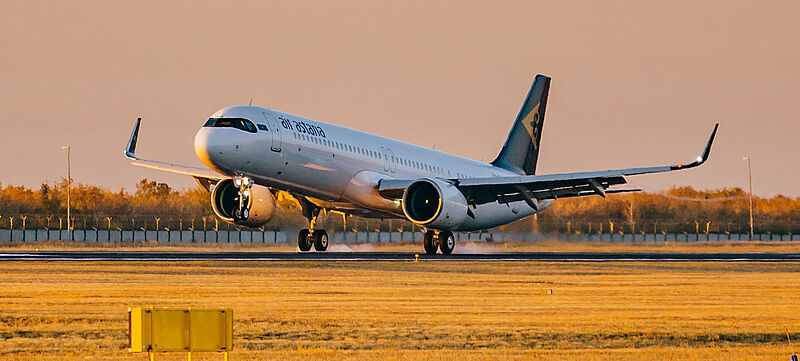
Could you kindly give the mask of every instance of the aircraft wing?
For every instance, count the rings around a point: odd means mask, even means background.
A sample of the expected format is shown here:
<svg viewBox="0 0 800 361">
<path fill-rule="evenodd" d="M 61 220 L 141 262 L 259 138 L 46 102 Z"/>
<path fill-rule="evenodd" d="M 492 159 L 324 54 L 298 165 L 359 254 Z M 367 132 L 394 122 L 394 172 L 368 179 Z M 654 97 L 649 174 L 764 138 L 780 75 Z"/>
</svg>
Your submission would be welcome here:
<svg viewBox="0 0 800 361">
<path fill-rule="evenodd" d="M 137 118 L 136 122 L 125 150 L 125 155 L 128 159 L 132 160 L 131 164 L 138 166 L 191 176 L 197 180 L 202 186 L 208 190 L 210 184 L 214 184 L 217 181 L 225 178 L 224 176 L 210 169 L 203 167 L 186 166 L 162 161 L 143 159 L 135 155 L 135 149 L 137 144 L 139 131 L 141 122 L 141 118 Z"/>
<path fill-rule="evenodd" d="M 506 203 L 523 200 L 535 209 L 539 209 L 536 201 L 596 194 L 604 197 L 608 193 L 616 193 L 638 191 L 640 189 L 608 189 L 609 187 L 627 183 L 625 176 L 648 174 L 675 171 L 696 167 L 704 163 L 708 158 L 719 125 L 717 122 L 702 154 L 691 163 L 650 167 L 632 168 L 609 170 L 541 175 L 527 175 L 498 177 L 454 179 L 448 180 L 456 186 L 465 196 L 468 202 L 475 205 L 497 201 L 501 203 Z M 395 199 L 401 198 L 404 190 L 416 180 L 382 180 L 379 184 L 379 193 L 386 198 Z"/>
</svg>

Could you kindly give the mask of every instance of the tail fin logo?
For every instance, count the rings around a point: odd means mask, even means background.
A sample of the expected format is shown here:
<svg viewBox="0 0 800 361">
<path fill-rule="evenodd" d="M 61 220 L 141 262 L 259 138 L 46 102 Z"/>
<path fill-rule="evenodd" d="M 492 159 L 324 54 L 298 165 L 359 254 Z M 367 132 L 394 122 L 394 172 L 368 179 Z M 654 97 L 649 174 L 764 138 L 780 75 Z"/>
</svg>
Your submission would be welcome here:
<svg viewBox="0 0 800 361">
<path fill-rule="evenodd" d="M 540 117 L 539 113 L 540 103 L 537 103 L 534 107 L 522 121 L 522 123 L 524 126 L 531 139 L 534 149 L 538 148 L 538 144 L 537 140 L 539 136 L 540 122 Z"/>
</svg>

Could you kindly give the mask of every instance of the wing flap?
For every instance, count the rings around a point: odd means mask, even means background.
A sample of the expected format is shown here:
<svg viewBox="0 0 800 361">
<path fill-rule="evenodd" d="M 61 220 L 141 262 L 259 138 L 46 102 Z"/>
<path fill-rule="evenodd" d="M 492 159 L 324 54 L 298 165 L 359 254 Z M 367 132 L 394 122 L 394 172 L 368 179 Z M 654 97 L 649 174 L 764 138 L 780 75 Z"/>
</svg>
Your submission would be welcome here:
<svg viewBox="0 0 800 361">
<path fill-rule="evenodd" d="M 594 194 L 598 194 L 598 188 L 604 194 L 613 192 L 607 189 L 612 186 L 628 183 L 623 177 L 607 177 L 605 178 L 591 178 L 556 180 L 538 181 L 510 184 L 467 186 L 459 185 L 458 187 L 465 195 L 470 203 L 477 204 L 482 204 L 496 201 L 503 203 L 525 200 L 527 196 L 539 200 L 573 197 Z"/>
<path fill-rule="evenodd" d="M 612 185 L 623 184 L 627 182 L 621 177 L 617 179 L 611 179 L 603 181 L 588 178 L 584 184 L 579 184 L 568 186 L 552 186 L 548 187 L 541 185 L 531 185 L 521 186 L 514 192 L 510 192 L 499 195 L 494 199 L 488 199 L 491 197 L 482 197 L 475 199 L 477 204 L 487 203 L 495 200 L 501 203 L 506 203 L 525 200 L 526 196 L 524 193 L 534 199 L 540 200 L 564 198 L 592 195 L 599 195 L 597 189 L 590 183 L 595 182 L 598 187 L 602 189 L 602 194 L 613 193 L 621 193 L 622 190 L 606 189 Z M 631 189 L 623 191 L 638 191 Z"/>
</svg>

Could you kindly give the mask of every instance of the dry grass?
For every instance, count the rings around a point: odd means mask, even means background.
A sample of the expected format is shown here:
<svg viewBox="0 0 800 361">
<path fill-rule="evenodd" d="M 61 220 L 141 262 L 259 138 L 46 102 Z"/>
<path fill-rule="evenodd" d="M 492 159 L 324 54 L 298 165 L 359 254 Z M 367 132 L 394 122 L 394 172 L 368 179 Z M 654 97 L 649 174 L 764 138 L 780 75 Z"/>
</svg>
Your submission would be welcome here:
<svg viewBox="0 0 800 361">
<path fill-rule="evenodd" d="M 127 354 L 127 306 L 229 306 L 235 308 L 235 360 L 287 359 L 384 360 L 504 359 L 591 360 L 714 359 L 760 360 L 788 358 L 790 352 L 783 329 L 800 330 L 800 264 L 742 263 L 470 263 L 346 263 L 282 263 L 246 262 L 138 263 L 0 262 L 0 360 L 145 359 L 142 354 Z M 195 359 L 220 359 L 219 355 L 196 355 Z M 186 356 L 175 354 L 160 359 L 177 360 Z M 800 341 L 800 332 L 792 335 Z"/>
<path fill-rule="evenodd" d="M 463 241 L 457 242 L 455 253 L 529 252 L 731 252 L 735 253 L 756 252 L 800 252 L 800 242 L 760 242 L 740 241 L 694 242 L 615 243 L 603 242 L 572 242 L 552 240 L 533 242 L 507 242 Z M 161 251 L 172 252 L 253 251 L 268 251 L 289 252 L 297 250 L 295 243 L 264 244 L 193 244 L 189 243 L 175 244 L 150 242 L 100 243 L 57 241 L 45 242 L 17 242 L 0 244 L 0 251 L 68 251 L 73 250 L 90 251 Z M 367 251 L 384 252 L 423 252 L 421 243 L 400 242 L 398 243 L 350 244 L 332 243 L 329 250 L 333 252 Z"/>
</svg>

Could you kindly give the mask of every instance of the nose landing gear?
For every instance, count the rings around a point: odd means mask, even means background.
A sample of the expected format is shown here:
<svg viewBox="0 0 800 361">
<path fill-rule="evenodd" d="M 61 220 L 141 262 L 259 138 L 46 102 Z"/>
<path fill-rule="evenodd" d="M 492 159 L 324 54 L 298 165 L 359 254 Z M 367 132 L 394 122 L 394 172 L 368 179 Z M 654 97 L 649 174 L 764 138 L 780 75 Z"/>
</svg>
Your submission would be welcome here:
<svg viewBox="0 0 800 361">
<path fill-rule="evenodd" d="M 254 185 L 254 181 L 248 177 L 234 178 L 234 184 L 238 189 L 238 206 L 233 211 L 232 217 L 233 217 L 235 221 L 245 221 L 249 218 L 250 198 L 251 192 L 250 188 Z"/>
</svg>

